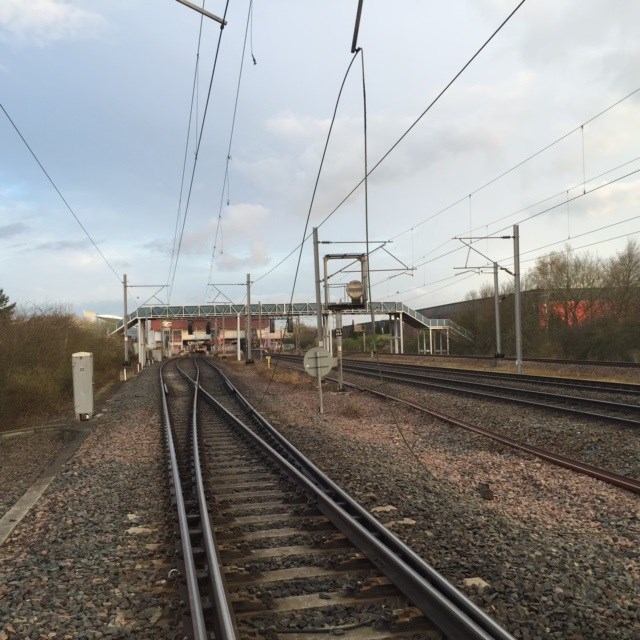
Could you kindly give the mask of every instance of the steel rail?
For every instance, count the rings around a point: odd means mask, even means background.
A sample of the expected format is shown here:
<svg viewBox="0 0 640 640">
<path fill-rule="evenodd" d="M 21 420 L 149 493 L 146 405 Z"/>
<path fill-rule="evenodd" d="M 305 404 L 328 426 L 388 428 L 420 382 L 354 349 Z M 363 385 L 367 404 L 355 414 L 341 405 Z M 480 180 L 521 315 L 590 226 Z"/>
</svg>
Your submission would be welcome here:
<svg viewBox="0 0 640 640">
<path fill-rule="evenodd" d="M 218 407 L 250 438 L 260 446 L 282 467 L 314 497 L 321 512 L 331 520 L 356 547 L 360 548 L 381 571 L 437 626 L 448 636 L 457 640 L 489 640 L 514 640 L 512 636 L 378 521 L 332 481 L 286 439 L 260 414 L 251 406 L 247 400 L 218 368 L 209 362 L 204 361 L 220 375 L 229 390 L 276 443 L 281 453 L 268 444 L 222 405 L 203 386 L 199 387 L 204 399 Z"/>
<path fill-rule="evenodd" d="M 208 636 L 204 616 L 201 598 L 190 535 L 181 482 L 168 407 L 167 396 L 168 391 L 163 378 L 163 370 L 167 362 L 160 367 L 159 375 L 164 418 L 165 434 L 169 455 L 170 475 L 176 503 L 176 507 L 179 523 L 179 528 L 184 566 L 184 576 L 187 588 L 194 640 L 206 640 Z"/>
<path fill-rule="evenodd" d="M 635 493 L 640 495 L 640 481 L 579 461 L 575 459 L 522 443 L 479 426 L 439 413 L 417 404 L 382 392 L 350 383 L 344 382 L 343 385 L 400 403 L 413 408 L 445 422 L 488 437 L 512 448 L 520 450 L 562 467 L 570 469 Z M 338 382 L 336 378 L 327 378 L 333 381 Z"/>
<path fill-rule="evenodd" d="M 343 382 L 345 386 L 399 403 L 413 408 L 421 412 L 448 423 L 490 438 L 507 446 L 530 454 L 562 467 L 573 470 L 640 495 L 640 481 L 607 470 L 575 459 L 522 443 L 490 430 L 432 410 L 411 401 L 376 390 L 351 383 Z M 324 379 L 339 382 L 336 378 L 328 377 Z"/>
<path fill-rule="evenodd" d="M 549 358 L 523 358 L 523 362 L 531 362 L 568 365 L 613 367 L 628 368 L 640 368 L 640 362 L 624 361 L 606 361 L 584 360 L 569 360 Z M 496 360 L 515 361 L 515 357 L 505 357 L 497 358 L 494 356 L 472 355 L 452 354 L 420 354 L 422 357 L 470 359 L 491 361 Z"/>
<path fill-rule="evenodd" d="M 210 593 L 214 610 L 214 628 L 216 640 L 235 640 L 238 636 L 235 620 L 227 596 L 227 590 L 223 572 L 220 566 L 214 532 L 210 522 L 209 511 L 205 492 L 200 455 L 198 422 L 197 417 L 197 405 L 200 371 L 196 359 L 196 380 L 191 379 L 177 364 L 177 368 L 181 375 L 194 384 L 194 394 L 192 408 L 191 433 L 193 452 L 193 463 L 195 478 L 195 484 L 202 531 L 204 549 L 206 554 L 210 588 Z"/>
<path fill-rule="evenodd" d="M 629 418 L 585 411 L 556 404 L 536 402 L 535 400 L 515 397 L 511 394 L 519 394 L 530 398 L 547 399 L 552 399 L 580 404 L 634 412 L 640 412 L 640 407 L 636 405 L 630 405 L 601 400 L 584 398 L 509 387 L 499 387 L 475 382 L 460 382 L 458 386 L 454 384 L 444 384 L 428 380 L 417 374 L 406 373 L 393 375 L 385 374 L 384 367 L 374 369 L 370 367 L 358 367 L 350 364 L 343 366 L 343 370 L 365 376 L 383 378 L 391 382 L 405 383 L 440 390 L 464 394 L 494 401 L 497 400 L 548 409 L 586 417 L 592 419 L 600 419 L 636 428 L 640 428 L 640 421 Z M 481 391 L 468 388 L 470 386 L 488 391 Z M 499 394 L 498 389 L 507 393 Z"/>
<path fill-rule="evenodd" d="M 566 377 L 520 374 L 473 369 L 466 369 L 413 364 L 385 359 L 380 362 L 387 367 L 396 367 L 417 372 L 426 372 L 449 376 L 476 378 L 487 378 L 520 383 L 531 383 L 559 387 L 564 387 L 615 394 L 640 396 L 640 384 L 636 383 L 608 382 L 610 381 L 570 378 Z M 372 366 L 369 362 L 356 358 L 344 358 L 342 362 L 350 364 L 354 363 L 365 366 Z M 281 355 L 277 357 L 292 358 L 299 358 L 299 356 Z"/>
</svg>

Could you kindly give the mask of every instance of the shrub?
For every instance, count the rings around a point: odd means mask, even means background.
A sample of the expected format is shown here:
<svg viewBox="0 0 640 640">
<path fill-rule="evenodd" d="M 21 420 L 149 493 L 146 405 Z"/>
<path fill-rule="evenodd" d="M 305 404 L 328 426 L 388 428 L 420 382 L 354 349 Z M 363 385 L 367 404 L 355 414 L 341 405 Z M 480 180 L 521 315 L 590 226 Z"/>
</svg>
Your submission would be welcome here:
<svg viewBox="0 0 640 640">
<path fill-rule="evenodd" d="M 112 380 L 116 380 L 121 357 L 119 340 L 115 337 L 106 335 L 105 326 L 89 323 L 77 318 L 65 307 L 48 305 L 44 308 L 33 308 L 19 311 L 12 316 L 0 319 L 0 430 L 22 426 L 37 418 L 45 418 L 71 405 L 73 390 L 72 386 L 71 355 L 82 350 L 94 354 L 94 381 L 97 388 Z"/>
</svg>

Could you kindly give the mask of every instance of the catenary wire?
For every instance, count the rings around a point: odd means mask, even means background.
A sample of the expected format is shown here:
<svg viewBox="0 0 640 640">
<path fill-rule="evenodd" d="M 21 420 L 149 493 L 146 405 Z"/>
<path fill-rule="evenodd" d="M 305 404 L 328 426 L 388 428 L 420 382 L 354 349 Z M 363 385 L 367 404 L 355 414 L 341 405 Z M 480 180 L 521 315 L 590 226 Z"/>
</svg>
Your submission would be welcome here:
<svg viewBox="0 0 640 640">
<path fill-rule="evenodd" d="M 289 309 L 291 310 L 301 262 L 302 254 L 305 242 L 307 238 L 307 233 L 311 215 L 326 155 L 342 94 L 351 69 L 360 51 L 358 50 L 353 54 L 343 77 L 335 104 L 330 125 L 327 134 L 321 158 L 312 193 L 303 231 L 301 243 L 293 250 L 295 252 L 299 247 L 299 253 L 291 291 Z M 275 377 L 278 365 L 278 360 L 276 360 L 274 368 L 264 391 L 256 406 L 259 407 L 264 400 L 268 393 Z"/>
<path fill-rule="evenodd" d="M 488 226 L 494 225 L 507 219 L 550 201 L 555 199 L 580 186 L 576 185 L 544 198 L 508 214 L 495 219 L 478 227 L 476 227 L 471 231 L 477 231 Z M 570 199 L 565 199 L 560 203 L 522 219 L 519 223 L 523 223 L 531 219 L 560 206 L 565 205 L 573 200 L 586 195 L 598 189 L 630 176 L 638 171 L 635 171 L 614 179 L 584 193 L 581 192 L 577 197 Z M 592 182 L 619 169 L 629 165 L 640 160 L 640 156 L 638 156 L 588 179 L 587 183 Z M 456 249 L 449 251 L 434 258 L 411 265 L 416 268 L 437 260 L 456 251 L 464 249 L 464 247 L 457 247 Z M 450 238 L 417 259 L 422 260 L 435 251 L 454 241 L 456 238 Z M 504 227 L 498 231 L 494 231 L 492 235 L 496 235 L 510 227 Z M 376 286 L 386 281 L 376 282 Z"/>
<path fill-rule="evenodd" d="M 172 293 L 176 275 L 189 208 L 199 154 L 201 144 L 212 91 L 214 77 L 216 72 L 224 26 L 230 0 L 226 1 L 216 48 L 205 105 L 197 141 L 187 197 L 175 260 L 173 272 L 169 288 L 168 299 L 169 304 Z"/>
<path fill-rule="evenodd" d="M 565 238 L 521 252 L 521 256 L 541 251 L 550 247 L 583 237 L 617 226 L 631 222 L 640 218 L 640 214 L 617 222 L 606 225 L 575 235 L 571 238 Z M 459 275 L 455 275 L 407 289 L 401 291 L 397 291 L 380 299 L 384 300 L 399 295 L 412 292 L 427 286 L 454 279 L 460 280 Z M 501 264 L 505 264 L 510 265 L 513 261 L 513 256 L 508 256 L 495 261 Z M 631 234 L 623 234 L 623 235 L 597 242 L 586 246 L 621 238 Z M 539 258 L 535 257 L 520 262 L 529 262 Z M 462 251 L 465 247 L 458 247 L 457 250 Z M 470 269 L 481 268 L 483 267 L 470 267 Z M 585 247 L 576 247 L 579 249 Z"/>
<path fill-rule="evenodd" d="M 512 166 L 464 196 L 424 219 L 415 223 L 409 228 L 395 235 L 390 239 L 396 239 L 404 235 L 444 213 L 450 209 L 463 202 L 468 198 L 480 192 L 543 153 L 572 135 L 578 131 L 584 131 L 584 126 L 596 120 L 639 92 L 639 87 L 589 118 L 582 123 L 537 151 Z M 584 156 L 582 161 L 583 175 L 584 177 Z"/>
<path fill-rule="evenodd" d="M 229 165 L 231 158 L 231 151 L 235 129 L 236 120 L 240 91 L 245 59 L 247 40 L 252 14 L 253 0 L 250 0 L 248 10 L 243 43 L 240 66 L 238 76 L 230 134 L 226 158 L 225 170 L 221 192 L 216 230 L 212 249 L 209 273 L 208 275 L 205 293 L 205 299 L 209 288 L 213 271 L 218 239 L 220 234 L 222 219 L 222 211 L 224 199 L 225 185 L 227 188 L 227 205 L 229 202 Z"/>
<path fill-rule="evenodd" d="M 194 108 L 194 102 L 197 107 L 196 92 L 198 82 L 199 63 L 204 16 L 201 15 L 199 29 L 196 55 L 191 96 L 191 100 L 185 146 L 181 180 L 178 205 L 176 217 L 170 262 L 167 283 L 170 279 L 175 255 L 179 224 L 181 216 L 182 205 L 189 145 L 193 120 Z M 197 112 L 196 115 L 196 128 L 198 117 Z M 205 1 L 203 0 L 203 9 L 205 5 Z"/>
</svg>

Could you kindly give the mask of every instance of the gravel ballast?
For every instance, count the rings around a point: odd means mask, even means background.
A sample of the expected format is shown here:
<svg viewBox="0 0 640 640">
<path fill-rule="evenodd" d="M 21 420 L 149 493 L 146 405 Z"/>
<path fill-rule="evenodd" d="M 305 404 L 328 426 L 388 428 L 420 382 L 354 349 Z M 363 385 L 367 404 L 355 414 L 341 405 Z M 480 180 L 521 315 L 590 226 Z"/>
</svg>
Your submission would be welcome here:
<svg viewBox="0 0 640 640">
<path fill-rule="evenodd" d="M 72 460 L 65 465 L 43 496 L 0 549 L 0 639 L 35 638 L 87 639 L 94 638 L 182 638 L 177 581 L 167 576 L 175 564 L 172 522 L 167 515 L 168 499 L 159 405 L 157 367 L 153 366 L 129 381 L 105 406 L 103 416 L 93 421 L 93 430 Z"/>
<path fill-rule="evenodd" d="M 630 493 L 512 451 L 485 438 L 439 422 L 415 411 L 355 392 L 338 394 L 327 384 L 324 416 L 317 415 L 317 391 L 310 377 L 279 368 L 276 379 L 267 387 L 271 373 L 258 363 L 253 366 L 228 362 L 224 369 L 258 407 L 285 436 L 444 575 L 508 629 L 517 638 L 579 640 L 629 640 L 640 637 L 640 536 L 639 499 Z M 104 406 L 105 414 L 91 423 L 93 431 L 0 550 L 0 640 L 24 638 L 182 638 L 178 583 L 168 575 L 175 564 L 172 518 L 168 516 L 167 480 L 159 405 L 158 367 L 154 365 L 126 383 Z M 25 466 L 24 474 L 8 473 L 16 482 L 3 487 L 0 504 L 8 506 L 22 488 L 17 484 L 37 471 L 26 455 L 15 455 L 15 467 Z M 55 432 L 39 434 L 33 458 L 51 459 L 57 449 Z M 533 429 L 526 421 L 540 419 L 519 408 L 517 417 L 506 411 L 516 428 Z M 465 399 L 455 403 L 460 410 L 473 411 L 474 401 Z M 424 392 L 435 405 L 452 401 Z M 607 462 L 607 437 L 603 437 L 599 453 Z M 558 429 L 558 443 L 573 433 Z M 433 407 L 447 414 L 447 406 Z"/>
<path fill-rule="evenodd" d="M 281 369 L 265 395 L 269 373 L 257 363 L 253 368 L 229 362 L 225 369 L 243 391 L 258 383 L 247 395 L 277 428 L 337 482 L 377 515 L 439 571 L 505 626 L 517 638 L 561 638 L 567 640 L 630 639 L 640 637 L 639 605 L 640 601 L 640 528 L 637 496 L 608 485 L 514 452 L 481 437 L 438 422 L 415 411 L 356 393 L 325 392 L 325 415 L 317 415 L 317 395 L 311 378 Z"/>
</svg>

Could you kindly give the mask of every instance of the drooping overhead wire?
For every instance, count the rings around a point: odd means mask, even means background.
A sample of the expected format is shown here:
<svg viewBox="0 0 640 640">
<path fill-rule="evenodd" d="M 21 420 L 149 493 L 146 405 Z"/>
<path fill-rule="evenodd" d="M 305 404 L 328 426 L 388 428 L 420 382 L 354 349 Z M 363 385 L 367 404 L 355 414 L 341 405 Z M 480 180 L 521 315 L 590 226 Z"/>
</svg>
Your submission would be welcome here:
<svg viewBox="0 0 640 640">
<path fill-rule="evenodd" d="M 386 159 L 408 135 L 422 119 L 435 105 L 447 91 L 502 29 L 509 21 L 527 0 L 521 0 L 518 4 L 485 41 L 481 46 L 454 76 L 396 141 L 391 146 L 373 166 L 367 173 L 367 177 L 371 175 Z M 355 192 L 364 182 L 365 179 L 364 177 L 323 220 L 318 226 L 322 226 Z"/>
<path fill-rule="evenodd" d="M 253 4 L 251 1 L 249 11 L 249 19 L 250 23 L 249 27 L 250 31 L 250 53 L 254 66 L 258 64 L 254 54 L 253 39 Z"/>
<path fill-rule="evenodd" d="M 301 242 L 282 260 L 276 265 L 261 276 L 253 281 L 257 282 L 265 278 L 299 250 L 297 263 L 292 290 L 292 297 L 295 290 L 304 244 L 309 238 L 308 230 L 310 218 L 326 154 L 342 93 L 351 68 L 357 56 L 357 51 L 352 57 L 342 81 L 334 109 L 330 125 L 324 147 L 319 168 L 317 174 L 305 223 Z"/>
<path fill-rule="evenodd" d="M 311 215 L 328 147 L 335 122 L 343 91 L 351 69 L 357 57 L 358 52 L 353 54 L 343 77 L 333 111 L 332 117 L 327 135 L 313 189 L 302 235 L 302 242 L 292 251 L 290 255 L 299 249 L 298 258 L 290 295 L 289 309 L 292 308 L 304 245 L 307 238 L 307 234 Z M 273 382 L 278 364 L 277 360 L 271 376 L 268 383 L 260 399 L 257 404 L 258 407 L 267 395 Z M 266 274 L 254 281 L 254 283 L 265 277 Z"/>
<path fill-rule="evenodd" d="M 432 108 L 494 38 L 504 27 L 527 0 L 521 0 L 517 5 L 484 42 L 481 46 L 413 122 L 373 166 L 368 172 L 368 177 L 381 165 Z M 328 215 L 327 214 L 317 226 L 320 228 L 340 209 L 359 188 L 365 182 L 363 177 Z M 298 245 L 281 260 L 269 270 L 256 279 L 256 282 L 266 277 L 282 265 L 302 246 Z M 305 236 L 303 242 L 307 240 L 311 236 Z"/>
<path fill-rule="evenodd" d="M 186 172 L 188 152 L 192 126 L 194 118 L 194 103 L 196 108 L 195 120 L 196 122 L 196 140 L 197 138 L 197 119 L 198 121 L 197 107 L 199 100 L 197 93 L 200 53 L 204 16 L 201 14 L 199 29 L 195 63 L 191 96 L 191 100 L 186 137 L 180 188 L 178 205 L 175 224 L 171 256 L 167 281 L 171 278 L 172 268 L 177 246 L 178 230 L 181 217 L 183 196 Z"/>
<path fill-rule="evenodd" d="M 213 83 L 217 67 L 223 31 L 226 21 L 226 17 L 230 0 L 226 0 L 223 16 L 223 23 L 221 23 L 209 84 L 208 90 L 198 136 L 187 196 L 179 238 L 178 246 L 176 250 L 174 268 L 170 280 L 168 299 L 169 303 L 171 296 L 175 280 L 180 255 L 193 187 L 196 169 L 198 161 L 200 148 L 204 132 L 207 114 L 212 92 Z"/>
<path fill-rule="evenodd" d="M 225 191 L 225 186 L 227 191 L 227 205 L 229 204 L 230 194 L 230 177 L 229 173 L 233 140 L 235 129 L 239 98 L 244 66 L 247 42 L 252 14 L 253 0 L 250 0 L 247 16 L 240 64 L 236 89 L 233 113 L 231 125 L 225 167 L 225 171 L 221 191 L 215 235 L 211 255 L 210 266 L 205 293 L 206 298 L 208 288 L 210 284 L 213 271 L 216 252 L 219 236 L 221 235 L 222 213 Z"/>
<path fill-rule="evenodd" d="M 64 204 L 102 259 L 107 266 L 119 281 L 122 282 L 122 280 L 112 265 L 100 249 L 89 232 L 70 205 L 33 150 L 3 105 L 0 103 L 0 107 L 10 123 L 32 156 Z"/>
</svg>

